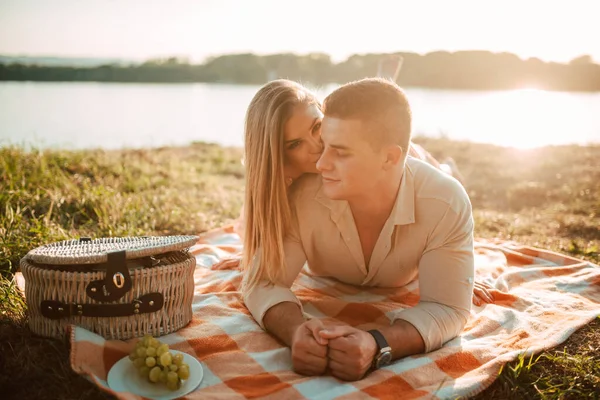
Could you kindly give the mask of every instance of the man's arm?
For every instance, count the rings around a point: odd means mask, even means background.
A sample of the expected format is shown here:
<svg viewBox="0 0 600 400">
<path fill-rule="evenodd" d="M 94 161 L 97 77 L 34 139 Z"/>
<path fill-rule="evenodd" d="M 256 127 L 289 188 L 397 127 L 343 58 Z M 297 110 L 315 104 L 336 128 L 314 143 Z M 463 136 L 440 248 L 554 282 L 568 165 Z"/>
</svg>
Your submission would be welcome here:
<svg viewBox="0 0 600 400">
<path fill-rule="evenodd" d="M 433 232 L 428 246 L 419 263 L 419 283 L 421 298 L 417 306 L 399 312 L 393 317 L 390 326 L 379 328 L 392 350 L 392 358 L 396 359 L 437 349 L 460 333 L 468 318 L 471 303 L 474 263 L 472 231 L 473 227 L 470 206 L 467 199 L 463 210 L 457 212 L 449 208 Z M 341 379 L 353 381 L 360 379 L 367 373 L 377 352 L 377 345 L 374 338 L 367 332 L 351 327 L 332 327 L 318 333 L 329 342 L 329 366 L 333 375 Z"/>
<path fill-rule="evenodd" d="M 395 321 L 392 325 L 378 329 L 386 339 L 392 350 L 392 359 L 402 358 L 410 355 L 424 353 L 425 351 L 425 344 L 421 335 L 417 329 L 407 321 L 399 319 Z"/>
<path fill-rule="evenodd" d="M 465 192 L 461 208 L 449 207 L 432 233 L 426 249 L 419 263 L 419 278 L 420 300 L 417 306 L 398 312 L 392 319 L 392 325 L 389 329 L 393 329 L 400 319 L 410 324 L 420 335 L 424 344 L 424 352 L 429 352 L 437 349 L 460 333 L 468 319 L 472 300 L 474 269 L 473 234 L 473 222 L 470 203 Z"/>
<path fill-rule="evenodd" d="M 278 338 L 289 347 L 291 347 L 294 334 L 300 325 L 306 322 L 301 309 L 296 303 L 288 302 L 282 302 L 271 307 L 265 314 L 263 320 L 264 326 L 266 330 Z"/>
</svg>

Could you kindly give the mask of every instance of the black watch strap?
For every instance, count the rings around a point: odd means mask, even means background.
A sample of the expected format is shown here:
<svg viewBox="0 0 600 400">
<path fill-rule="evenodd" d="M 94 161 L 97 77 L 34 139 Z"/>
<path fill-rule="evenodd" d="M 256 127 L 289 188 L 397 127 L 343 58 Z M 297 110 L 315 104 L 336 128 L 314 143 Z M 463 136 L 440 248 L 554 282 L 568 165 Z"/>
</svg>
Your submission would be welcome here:
<svg viewBox="0 0 600 400">
<path fill-rule="evenodd" d="M 374 338 L 380 351 L 385 348 L 390 346 L 389 345 L 387 341 L 381 332 L 377 330 L 368 330 L 370 331 L 366 331 L 371 334 Z"/>
</svg>

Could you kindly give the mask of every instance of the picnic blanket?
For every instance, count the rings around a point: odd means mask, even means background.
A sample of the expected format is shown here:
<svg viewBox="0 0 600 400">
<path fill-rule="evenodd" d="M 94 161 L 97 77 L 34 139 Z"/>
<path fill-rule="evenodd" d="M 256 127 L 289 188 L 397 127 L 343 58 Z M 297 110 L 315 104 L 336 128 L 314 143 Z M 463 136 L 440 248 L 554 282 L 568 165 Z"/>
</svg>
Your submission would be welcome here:
<svg viewBox="0 0 600 400">
<path fill-rule="evenodd" d="M 258 326 L 243 304 L 238 289 L 242 278 L 237 270 L 212 271 L 210 265 L 241 250 L 241 242 L 230 226 L 205 234 L 191 250 L 197 259 L 193 320 L 188 326 L 161 339 L 174 349 L 186 352 L 200 360 L 205 375 L 198 388 L 185 398 L 192 399 L 302 399 L 385 399 L 452 398 L 475 395 L 487 388 L 497 376 L 501 366 L 523 354 L 529 354 L 553 347 L 564 341 L 576 330 L 600 315 L 600 268 L 596 265 L 559 254 L 507 242 L 476 242 L 476 278 L 494 286 L 495 303 L 473 308 L 470 319 L 462 334 L 431 353 L 400 359 L 356 382 L 344 382 L 330 376 L 306 377 L 293 372 L 290 351 Z M 389 323 L 387 315 L 396 309 L 414 306 L 419 300 L 418 282 L 399 289 L 364 288 L 343 284 L 334 280 L 314 277 L 304 270 L 292 288 L 303 303 L 305 312 L 316 317 L 331 317 L 363 329 Z M 82 328 L 73 327 L 71 334 L 71 365 L 75 371 L 88 377 L 100 387 L 122 399 L 139 399 L 136 395 L 112 392 L 106 385 L 107 373 L 114 363 L 128 354 L 136 341 L 108 341 Z"/>
</svg>

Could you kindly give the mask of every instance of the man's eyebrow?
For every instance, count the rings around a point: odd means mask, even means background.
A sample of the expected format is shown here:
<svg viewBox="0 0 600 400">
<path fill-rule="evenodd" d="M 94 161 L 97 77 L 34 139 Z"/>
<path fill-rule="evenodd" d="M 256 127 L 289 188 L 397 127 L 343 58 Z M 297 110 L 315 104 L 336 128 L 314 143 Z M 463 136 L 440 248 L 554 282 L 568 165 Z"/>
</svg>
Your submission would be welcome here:
<svg viewBox="0 0 600 400">
<path fill-rule="evenodd" d="M 309 128 L 309 130 L 312 130 L 315 125 L 317 124 L 320 119 L 319 117 L 316 117 L 312 122 Z M 296 141 L 300 139 L 301 138 L 294 138 L 285 141 L 285 144 L 289 144 Z"/>
<path fill-rule="evenodd" d="M 351 149 L 347 146 L 339 144 L 331 144 L 327 146 L 335 149 L 344 150 L 349 150 Z"/>
</svg>

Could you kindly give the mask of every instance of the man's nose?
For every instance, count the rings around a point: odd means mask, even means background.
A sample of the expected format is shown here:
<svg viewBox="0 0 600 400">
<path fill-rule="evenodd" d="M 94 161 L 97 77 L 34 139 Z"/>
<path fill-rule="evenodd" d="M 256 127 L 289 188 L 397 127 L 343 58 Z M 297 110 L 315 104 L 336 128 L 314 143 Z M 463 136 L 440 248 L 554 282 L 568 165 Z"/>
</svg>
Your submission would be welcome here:
<svg viewBox="0 0 600 400">
<path fill-rule="evenodd" d="M 327 152 L 323 151 L 321 155 L 316 164 L 316 167 L 318 171 L 322 172 L 330 169 L 330 163 L 328 157 Z"/>
</svg>

